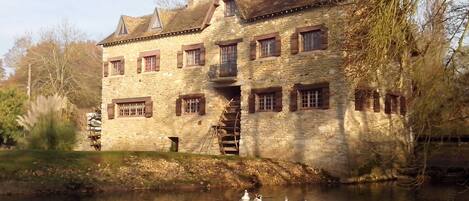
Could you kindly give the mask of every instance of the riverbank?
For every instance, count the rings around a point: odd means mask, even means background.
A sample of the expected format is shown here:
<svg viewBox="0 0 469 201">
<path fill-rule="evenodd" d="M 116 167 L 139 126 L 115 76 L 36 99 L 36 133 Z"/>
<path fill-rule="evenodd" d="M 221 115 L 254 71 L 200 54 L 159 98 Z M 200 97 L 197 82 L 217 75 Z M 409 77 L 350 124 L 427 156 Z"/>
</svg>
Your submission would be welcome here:
<svg viewBox="0 0 469 201">
<path fill-rule="evenodd" d="M 217 188 L 249 188 L 263 186 L 298 184 L 309 184 L 331 182 L 336 181 L 319 170 L 302 164 L 268 159 L 246 158 L 231 156 L 210 156 L 176 153 L 142 152 L 64 152 L 42 151 L 0 151 L 0 195 L 29 194 L 72 193 L 83 192 L 87 193 L 117 191 L 142 190 L 179 190 L 184 189 L 191 190 Z"/>
</svg>

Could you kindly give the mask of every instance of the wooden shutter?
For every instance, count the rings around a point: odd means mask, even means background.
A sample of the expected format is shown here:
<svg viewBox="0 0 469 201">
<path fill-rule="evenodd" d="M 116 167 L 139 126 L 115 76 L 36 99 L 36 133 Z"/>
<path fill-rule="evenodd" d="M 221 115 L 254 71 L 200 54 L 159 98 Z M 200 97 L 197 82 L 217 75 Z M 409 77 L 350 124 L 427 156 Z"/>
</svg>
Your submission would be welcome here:
<svg viewBox="0 0 469 201">
<path fill-rule="evenodd" d="M 399 103 L 400 101 L 400 113 L 401 115 L 405 115 L 406 113 L 406 98 L 404 96 L 400 96 Z"/>
<path fill-rule="evenodd" d="M 324 50 L 328 48 L 328 29 L 326 27 L 322 27 L 324 28 L 321 28 L 321 49 Z"/>
<path fill-rule="evenodd" d="M 255 113 L 255 94 L 256 93 L 252 92 L 251 93 L 248 97 L 248 109 L 249 113 Z"/>
<path fill-rule="evenodd" d="M 256 59 L 257 49 L 257 41 L 254 40 L 250 42 L 250 60 L 254 60 Z"/>
<path fill-rule="evenodd" d="M 205 64 L 205 51 L 206 53 L 205 47 L 202 46 L 200 49 L 200 61 L 199 65 L 202 66 L 206 65 Z"/>
<path fill-rule="evenodd" d="M 141 73 L 142 71 L 142 59 L 144 58 L 140 57 L 137 59 L 137 73 Z"/>
<path fill-rule="evenodd" d="M 206 113 L 206 100 L 204 96 L 203 95 L 200 99 L 199 106 L 199 115 L 205 115 Z"/>
<path fill-rule="evenodd" d="M 281 112 L 282 110 L 283 105 L 282 98 L 283 98 L 282 95 L 282 88 L 278 89 L 280 90 L 275 91 L 275 103 L 274 110 L 277 112 Z"/>
<path fill-rule="evenodd" d="M 290 93 L 290 111 L 293 112 L 298 110 L 298 89 L 297 85 L 295 85 Z"/>
<path fill-rule="evenodd" d="M 182 112 L 182 98 L 179 97 L 176 101 L 176 116 L 181 116 Z"/>
<path fill-rule="evenodd" d="M 291 54 L 298 54 L 299 50 L 299 34 L 298 32 L 294 32 L 291 36 L 290 41 L 291 50 Z"/>
<path fill-rule="evenodd" d="M 363 90 L 359 89 L 355 89 L 355 110 L 358 111 L 363 111 L 364 101 Z"/>
<path fill-rule="evenodd" d="M 153 114 L 153 101 L 148 100 L 148 101 L 145 102 L 145 117 L 147 118 L 151 118 Z"/>
<path fill-rule="evenodd" d="M 178 68 L 182 68 L 183 66 L 183 51 L 178 51 L 177 54 L 177 66 Z"/>
<path fill-rule="evenodd" d="M 122 65 L 120 73 L 120 75 L 124 75 L 125 73 L 125 60 L 123 60 L 125 59 L 121 60 L 121 65 Z"/>
<path fill-rule="evenodd" d="M 275 51 L 274 56 L 281 56 L 281 38 L 279 35 L 275 37 Z"/>
<path fill-rule="evenodd" d="M 380 112 L 380 96 L 378 91 L 374 91 L 373 94 L 373 108 L 374 112 Z"/>
<path fill-rule="evenodd" d="M 323 102 L 321 109 L 329 109 L 330 107 L 330 90 L 329 83 L 326 83 L 321 90 L 322 94 L 322 104 Z"/>
<path fill-rule="evenodd" d="M 155 55 L 156 59 L 155 58 L 156 61 L 155 62 L 156 68 L 155 69 L 156 71 L 160 71 L 160 54 L 159 53 Z"/>
<path fill-rule="evenodd" d="M 115 107 L 114 103 L 110 103 L 112 104 L 108 104 L 107 107 L 108 119 L 114 119 L 115 117 Z"/>
<path fill-rule="evenodd" d="M 103 65 L 103 75 L 104 77 L 108 77 L 109 73 L 109 62 L 104 62 Z"/>
<path fill-rule="evenodd" d="M 391 114 L 391 96 L 390 94 L 386 94 L 385 99 L 385 113 L 387 114 Z"/>
</svg>

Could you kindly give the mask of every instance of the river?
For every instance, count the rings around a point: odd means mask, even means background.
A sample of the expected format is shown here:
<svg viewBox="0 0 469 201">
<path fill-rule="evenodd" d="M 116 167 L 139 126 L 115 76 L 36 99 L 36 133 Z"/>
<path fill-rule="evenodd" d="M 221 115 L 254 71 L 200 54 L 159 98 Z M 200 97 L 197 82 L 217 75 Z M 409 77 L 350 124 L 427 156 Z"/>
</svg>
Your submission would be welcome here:
<svg viewBox="0 0 469 201">
<path fill-rule="evenodd" d="M 464 186 L 454 185 L 427 185 L 418 190 L 410 190 L 399 187 L 394 183 L 380 183 L 376 184 L 329 186 L 314 185 L 308 186 L 268 187 L 250 190 L 250 192 L 258 192 L 264 196 L 263 201 L 284 201 L 286 196 L 291 201 L 395 201 L 469 201 L 469 189 L 465 190 Z M 73 195 L 51 196 L 21 197 L 16 196 L 0 197 L 0 201 L 238 201 L 243 194 L 243 190 L 212 190 L 205 192 L 161 192 L 151 191 L 133 192 L 103 193 L 91 195 Z"/>
</svg>

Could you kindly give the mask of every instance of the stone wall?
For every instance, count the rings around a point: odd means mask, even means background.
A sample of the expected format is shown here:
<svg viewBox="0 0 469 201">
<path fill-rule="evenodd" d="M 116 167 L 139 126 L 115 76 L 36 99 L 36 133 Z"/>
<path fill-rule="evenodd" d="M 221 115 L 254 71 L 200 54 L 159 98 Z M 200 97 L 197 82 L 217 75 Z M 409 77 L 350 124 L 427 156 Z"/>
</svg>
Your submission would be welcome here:
<svg viewBox="0 0 469 201">
<path fill-rule="evenodd" d="M 240 155 L 278 158 L 302 162 L 325 169 L 336 175 L 343 176 L 350 176 L 350 170 L 361 165 L 366 159 L 358 159 L 364 154 L 356 152 L 364 140 L 373 140 L 374 136 L 366 135 L 368 127 L 376 128 L 375 124 L 384 125 L 385 129 L 377 129 L 385 135 L 391 135 L 393 130 L 389 126 L 392 118 L 384 114 L 384 110 L 379 114 L 353 111 L 353 85 L 345 80 L 342 67 L 344 53 L 341 49 L 342 33 L 346 16 L 343 6 L 311 9 L 301 12 L 251 23 L 242 22 L 238 17 L 224 17 L 224 3 L 220 1 L 220 6 L 216 9 L 210 26 L 202 32 L 118 45 L 104 48 L 103 62 L 112 57 L 125 56 L 125 75 L 103 77 L 103 108 L 114 99 L 151 96 L 153 103 L 153 117 L 107 119 L 107 111 L 103 109 L 103 133 L 102 140 L 103 150 L 147 150 L 160 151 L 169 150 L 168 137 L 179 137 L 179 151 L 200 153 L 219 154 L 217 140 L 210 132 L 210 126 L 216 124 L 227 100 L 216 88 L 216 84 L 209 82 L 207 75 L 210 65 L 219 63 L 219 48 L 214 42 L 219 41 L 242 38 L 244 42 L 238 43 L 238 81 L 233 84 L 241 87 L 241 102 L 242 110 Z M 288 108 L 290 91 L 295 83 L 309 84 L 329 81 L 330 89 L 330 109 L 289 112 Z M 329 31 L 328 49 L 292 55 L 290 51 L 290 37 L 297 27 L 311 26 L 325 24 Z M 248 97 L 252 88 L 274 87 L 283 86 L 283 110 L 279 112 L 248 113 Z M 249 61 L 249 43 L 254 36 L 267 34 L 279 31 L 282 40 L 281 57 L 258 59 L 254 61 Z M 204 93 L 207 98 L 206 116 L 189 115 L 175 116 L 175 102 L 178 96 L 193 93 Z M 206 66 L 177 68 L 176 56 L 182 45 L 202 43 L 206 46 Z M 162 52 L 159 72 L 137 74 L 137 60 L 140 52 L 158 49 Z M 397 123 L 393 123 L 393 127 L 403 127 Z"/>
</svg>

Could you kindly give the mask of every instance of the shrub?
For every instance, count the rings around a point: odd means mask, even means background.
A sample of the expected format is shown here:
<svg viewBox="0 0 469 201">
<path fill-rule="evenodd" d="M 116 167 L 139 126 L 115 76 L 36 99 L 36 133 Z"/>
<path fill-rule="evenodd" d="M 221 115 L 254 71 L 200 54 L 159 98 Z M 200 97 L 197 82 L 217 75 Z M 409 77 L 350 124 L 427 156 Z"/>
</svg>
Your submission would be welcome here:
<svg viewBox="0 0 469 201">
<path fill-rule="evenodd" d="M 17 123 L 16 119 L 18 115 L 24 114 L 24 106 L 26 99 L 26 95 L 18 90 L 11 88 L 6 89 L 1 89 L 0 92 L 0 145 L 5 144 L 9 145 L 13 145 L 15 140 L 16 140 L 22 136 L 22 132 L 21 126 Z"/>
<path fill-rule="evenodd" d="M 26 115 L 21 116 L 18 118 L 18 122 L 25 130 L 25 138 L 18 142 L 21 146 L 21 147 L 29 149 L 56 150 L 72 150 L 76 140 L 76 129 L 72 119 L 71 121 L 74 108 L 68 101 L 66 98 L 56 95 L 47 97 L 40 96 L 32 103 Z"/>
</svg>

